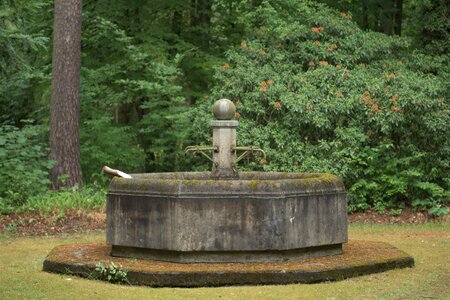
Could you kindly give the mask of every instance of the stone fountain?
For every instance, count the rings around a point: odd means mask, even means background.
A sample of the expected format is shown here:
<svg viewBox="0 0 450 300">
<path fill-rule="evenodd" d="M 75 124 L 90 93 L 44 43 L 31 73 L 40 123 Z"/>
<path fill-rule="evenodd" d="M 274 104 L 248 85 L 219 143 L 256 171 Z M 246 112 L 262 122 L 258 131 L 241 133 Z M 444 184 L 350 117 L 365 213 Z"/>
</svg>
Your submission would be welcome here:
<svg viewBox="0 0 450 300">
<path fill-rule="evenodd" d="M 153 286 L 212 286 L 242 284 L 272 284 L 334 280 L 401 267 L 413 266 L 414 262 L 412 258 L 394 247 L 383 243 L 365 242 L 350 242 L 343 246 L 348 241 L 346 193 L 343 183 L 337 176 L 323 173 L 237 172 L 237 164 L 252 153 L 260 154 L 265 161 L 265 152 L 255 146 L 236 146 L 236 132 L 239 122 L 232 119 L 236 108 L 230 100 L 220 99 L 214 105 L 213 110 L 215 118 L 211 123 L 213 135 L 212 146 L 189 146 L 185 151 L 199 154 L 212 162 L 212 172 L 157 173 L 128 175 L 116 171 L 107 193 L 107 208 L 106 245 L 62 246 L 55 248 L 44 263 L 44 270 L 59 272 L 63 269 L 82 274 L 92 269 L 95 260 L 121 262 L 129 271 L 130 279 L 135 283 Z M 69 253 L 67 260 L 63 253 Z"/>
<path fill-rule="evenodd" d="M 112 245 L 112 256 L 133 257 L 178 262 L 255 262 L 282 261 L 338 254 L 342 253 L 342 244 L 347 242 L 347 220 L 346 197 L 344 186 L 339 178 L 330 174 L 237 172 L 236 164 L 251 152 L 258 152 L 265 156 L 264 152 L 256 147 L 236 147 L 236 131 L 239 121 L 231 120 L 235 112 L 234 104 L 228 100 L 223 99 L 216 102 L 213 109 L 216 119 L 210 123 L 213 130 L 213 146 L 191 146 L 186 149 L 203 155 L 212 162 L 212 172 L 203 172 L 135 174 L 132 180 L 115 177 L 111 183 L 107 197 L 107 243 Z M 244 151 L 239 157 L 237 151 Z"/>
</svg>

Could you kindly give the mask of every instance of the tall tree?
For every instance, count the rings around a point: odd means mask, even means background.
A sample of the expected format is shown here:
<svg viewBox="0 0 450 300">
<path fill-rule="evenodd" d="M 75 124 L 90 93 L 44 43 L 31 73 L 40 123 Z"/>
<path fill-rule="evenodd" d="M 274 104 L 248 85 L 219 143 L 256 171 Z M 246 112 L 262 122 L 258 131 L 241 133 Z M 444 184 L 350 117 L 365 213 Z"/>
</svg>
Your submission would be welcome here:
<svg viewBox="0 0 450 300">
<path fill-rule="evenodd" d="M 57 189 L 63 186 L 71 187 L 82 184 L 82 177 L 80 161 L 79 121 L 80 99 L 80 61 L 81 39 L 82 9 L 82 0 L 55 0 L 54 13 L 52 84 L 51 111 L 50 146 L 50 158 L 57 163 L 49 174 L 52 181 L 52 188 Z M 65 176 L 68 176 L 64 180 L 60 180 Z"/>
<path fill-rule="evenodd" d="M 401 35 L 402 22 L 403 16 L 403 0 L 396 0 L 396 4 L 395 21 L 395 25 L 396 23 L 395 30 L 395 34 L 397 35 Z"/>
</svg>

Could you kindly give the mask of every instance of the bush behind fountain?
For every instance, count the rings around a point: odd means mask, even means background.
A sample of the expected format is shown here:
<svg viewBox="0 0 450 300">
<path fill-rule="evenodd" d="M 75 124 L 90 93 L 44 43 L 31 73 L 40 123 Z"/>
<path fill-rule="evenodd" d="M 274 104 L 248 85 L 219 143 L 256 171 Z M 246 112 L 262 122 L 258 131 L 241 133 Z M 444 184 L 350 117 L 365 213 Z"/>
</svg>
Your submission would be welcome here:
<svg viewBox="0 0 450 300">
<path fill-rule="evenodd" d="M 209 100 L 199 102 L 193 115 L 193 130 L 199 141 L 208 144 L 209 132 L 203 125 L 213 100 L 226 95 L 236 104 L 240 127 L 238 143 L 255 145 L 265 149 L 269 162 L 264 167 L 252 162 L 241 169 L 293 172 L 328 172 L 342 176 L 349 191 L 349 211 L 364 210 L 371 207 L 379 211 L 411 205 L 417 209 L 430 209 L 430 213 L 439 214 L 446 213 L 445 206 L 449 198 L 450 184 L 448 158 L 450 154 L 450 141 L 447 137 L 450 127 L 448 87 L 442 77 L 437 77 L 428 71 L 418 72 L 420 56 L 404 54 L 409 45 L 407 40 L 361 30 L 344 15 L 322 7 L 291 3 L 289 9 L 278 9 L 275 4 L 267 4 L 243 16 L 243 25 L 248 34 L 238 46 L 228 52 L 228 62 L 217 69 L 215 86 Z"/>
</svg>

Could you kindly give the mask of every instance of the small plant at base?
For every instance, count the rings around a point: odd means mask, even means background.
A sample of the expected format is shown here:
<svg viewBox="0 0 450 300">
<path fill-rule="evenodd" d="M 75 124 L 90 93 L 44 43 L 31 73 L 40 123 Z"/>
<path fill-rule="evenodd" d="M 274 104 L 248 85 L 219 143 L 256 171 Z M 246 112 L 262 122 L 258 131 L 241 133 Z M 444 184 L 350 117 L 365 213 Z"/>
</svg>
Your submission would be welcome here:
<svg viewBox="0 0 450 300">
<path fill-rule="evenodd" d="M 17 224 L 15 222 L 11 222 L 5 229 L 5 232 L 9 234 L 15 234 L 17 231 Z"/>
<path fill-rule="evenodd" d="M 108 282 L 121 284 L 122 283 L 126 283 L 130 284 L 127 277 L 128 275 L 128 271 L 126 270 L 121 269 L 121 266 L 114 263 L 115 262 L 110 262 L 109 266 L 105 266 L 102 262 L 100 262 L 96 264 L 95 268 L 94 277 L 95 277 L 101 280 L 107 280 Z"/>
<path fill-rule="evenodd" d="M 394 208 L 390 210 L 390 215 L 391 215 L 395 217 L 400 216 L 402 212 L 402 208 L 399 208 L 397 209 Z"/>
<path fill-rule="evenodd" d="M 433 207 L 428 210 L 429 214 L 435 217 L 437 217 L 441 216 L 446 215 L 449 213 L 449 209 L 445 207 L 441 207 L 443 206 L 440 204 L 435 204 Z"/>
</svg>

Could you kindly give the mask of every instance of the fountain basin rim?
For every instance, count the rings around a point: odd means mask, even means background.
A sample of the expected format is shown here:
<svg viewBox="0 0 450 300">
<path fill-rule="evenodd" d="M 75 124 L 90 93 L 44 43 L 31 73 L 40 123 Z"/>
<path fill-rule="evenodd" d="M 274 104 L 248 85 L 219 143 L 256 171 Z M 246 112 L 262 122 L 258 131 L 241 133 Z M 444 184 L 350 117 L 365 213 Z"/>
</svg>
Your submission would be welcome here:
<svg viewBox="0 0 450 300">
<path fill-rule="evenodd" d="M 294 173 L 272 172 L 240 172 L 240 179 L 211 179 L 209 172 L 181 172 L 177 173 L 160 173 L 132 174 L 133 179 L 126 179 L 117 177 L 112 180 L 108 192 L 110 194 L 160 194 L 177 195 L 181 194 L 194 196 L 223 195 L 230 197 L 246 194 L 255 196 L 262 195 L 272 195 L 275 197 L 287 197 L 305 194 L 309 195 L 317 193 L 323 195 L 332 193 L 337 194 L 345 193 L 345 188 L 341 179 L 334 175 L 326 173 Z"/>
</svg>

